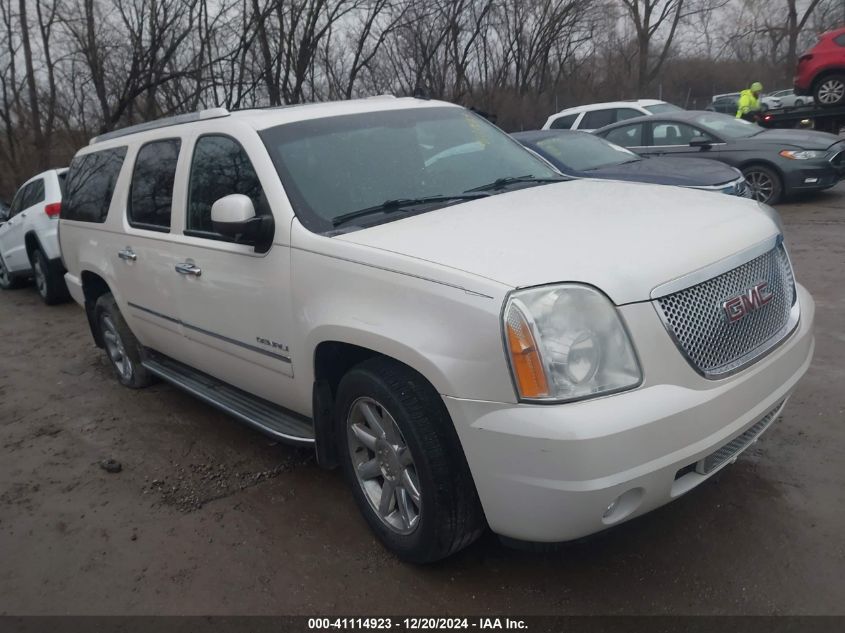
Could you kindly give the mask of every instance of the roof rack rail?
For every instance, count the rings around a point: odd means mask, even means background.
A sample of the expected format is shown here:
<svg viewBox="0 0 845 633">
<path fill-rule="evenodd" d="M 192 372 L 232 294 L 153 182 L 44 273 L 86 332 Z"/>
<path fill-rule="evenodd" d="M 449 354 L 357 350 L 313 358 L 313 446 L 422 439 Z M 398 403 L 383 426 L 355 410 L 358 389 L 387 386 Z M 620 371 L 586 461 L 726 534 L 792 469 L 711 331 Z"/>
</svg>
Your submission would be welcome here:
<svg viewBox="0 0 845 633">
<path fill-rule="evenodd" d="M 123 128 L 105 133 L 92 138 L 88 144 L 91 145 L 104 141 L 140 132 L 197 121 L 229 116 L 230 112 L 224 108 L 220 107 L 167 117 Z"/>
</svg>

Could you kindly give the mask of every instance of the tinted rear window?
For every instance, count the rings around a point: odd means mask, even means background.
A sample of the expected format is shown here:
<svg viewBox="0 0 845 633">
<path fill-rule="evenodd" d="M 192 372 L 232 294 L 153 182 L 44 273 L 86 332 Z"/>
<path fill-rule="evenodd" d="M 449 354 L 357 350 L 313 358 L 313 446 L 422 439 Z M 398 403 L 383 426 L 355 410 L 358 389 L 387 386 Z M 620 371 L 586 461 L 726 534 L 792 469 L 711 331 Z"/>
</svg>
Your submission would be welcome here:
<svg viewBox="0 0 845 633">
<path fill-rule="evenodd" d="M 117 178 L 127 151 L 125 146 L 91 153 L 75 157 L 72 161 L 66 177 L 65 194 L 60 215 L 61 219 L 101 223 L 105 221 Z"/>
<path fill-rule="evenodd" d="M 616 122 L 617 120 L 617 114 L 615 109 L 608 109 L 606 110 L 599 110 L 588 112 L 585 115 L 580 124 L 579 128 L 594 130 Z"/>
<path fill-rule="evenodd" d="M 28 184 L 24 193 L 24 197 L 21 206 L 22 210 L 44 201 L 45 197 L 45 187 L 43 179 L 38 179 Z"/>
<path fill-rule="evenodd" d="M 181 140 L 175 139 L 149 142 L 140 148 L 136 159 L 132 179 L 128 212 L 129 221 L 132 226 L 157 230 L 168 230 L 170 226 L 173 188 Z"/>
<path fill-rule="evenodd" d="M 580 114 L 572 114 L 560 117 L 559 117 L 552 121 L 550 128 L 553 129 L 570 129 Z"/>
</svg>

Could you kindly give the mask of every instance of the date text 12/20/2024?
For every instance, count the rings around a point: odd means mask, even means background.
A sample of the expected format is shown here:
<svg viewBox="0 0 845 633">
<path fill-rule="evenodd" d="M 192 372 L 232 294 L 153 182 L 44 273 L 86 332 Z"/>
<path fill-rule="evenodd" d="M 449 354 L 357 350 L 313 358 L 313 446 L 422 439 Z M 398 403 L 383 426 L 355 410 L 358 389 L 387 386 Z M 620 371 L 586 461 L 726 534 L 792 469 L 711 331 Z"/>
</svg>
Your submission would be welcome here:
<svg viewBox="0 0 845 633">
<path fill-rule="evenodd" d="M 525 620 L 519 619 L 492 617 L 465 618 L 406 617 L 402 618 L 377 617 L 373 618 L 308 618 L 308 629 L 316 631 L 345 630 L 366 630 L 371 629 L 380 630 L 454 630 L 528 630 Z"/>
</svg>

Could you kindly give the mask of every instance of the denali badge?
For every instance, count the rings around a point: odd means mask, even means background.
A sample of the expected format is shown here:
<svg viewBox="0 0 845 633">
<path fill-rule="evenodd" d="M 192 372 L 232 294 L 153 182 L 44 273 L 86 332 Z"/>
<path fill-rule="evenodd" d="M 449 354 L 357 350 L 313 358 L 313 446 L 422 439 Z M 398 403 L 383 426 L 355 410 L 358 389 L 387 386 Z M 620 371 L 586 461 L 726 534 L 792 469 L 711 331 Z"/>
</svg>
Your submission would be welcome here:
<svg viewBox="0 0 845 633">
<path fill-rule="evenodd" d="M 773 297 L 773 293 L 768 289 L 768 282 L 762 281 L 752 287 L 747 289 L 737 296 L 727 299 L 721 304 L 728 322 L 735 322 L 741 319 L 750 313 L 762 307 L 771 301 Z"/>
</svg>

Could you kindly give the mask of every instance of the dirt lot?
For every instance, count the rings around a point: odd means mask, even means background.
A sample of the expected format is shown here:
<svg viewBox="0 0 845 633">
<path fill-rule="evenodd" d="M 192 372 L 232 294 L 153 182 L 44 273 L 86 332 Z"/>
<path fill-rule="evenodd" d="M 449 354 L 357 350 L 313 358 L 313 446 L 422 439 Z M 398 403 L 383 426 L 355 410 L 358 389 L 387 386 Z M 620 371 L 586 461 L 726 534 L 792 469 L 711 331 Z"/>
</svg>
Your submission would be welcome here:
<svg viewBox="0 0 845 633">
<path fill-rule="evenodd" d="M 370 535 L 338 473 L 318 470 L 310 453 L 275 444 L 164 383 L 136 393 L 121 387 L 112 378 L 103 353 L 93 346 L 82 310 L 73 304 L 46 308 L 31 288 L 0 294 L 0 614 L 201 614 L 556 613 L 845 614 L 845 291 L 845 184 L 836 190 L 781 208 L 797 275 L 818 301 L 816 360 L 776 426 L 738 462 L 680 500 L 642 518 L 549 555 L 506 550 L 491 534 L 453 559 L 423 569 L 396 562 Z M 120 461 L 123 471 L 111 475 L 99 466 L 108 457 Z"/>
</svg>

